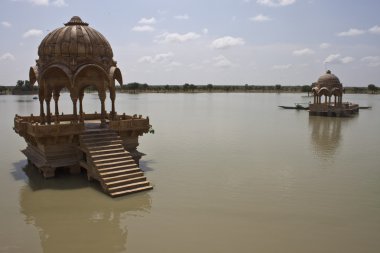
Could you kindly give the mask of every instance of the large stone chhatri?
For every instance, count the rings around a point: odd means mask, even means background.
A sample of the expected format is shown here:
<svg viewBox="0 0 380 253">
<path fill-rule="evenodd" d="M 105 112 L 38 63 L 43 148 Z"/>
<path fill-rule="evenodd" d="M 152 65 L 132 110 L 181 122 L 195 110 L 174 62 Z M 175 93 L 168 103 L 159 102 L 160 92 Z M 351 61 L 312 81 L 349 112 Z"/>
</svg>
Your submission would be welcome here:
<svg viewBox="0 0 380 253">
<path fill-rule="evenodd" d="M 115 81 L 122 85 L 122 74 L 113 58 L 113 51 L 107 39 L 100 33 L 82 21 L 80 17 L 74 16 L 65 25 L 50 32 L 42 41 L 38 49 L 39 59 L 36 60 L 36 65 L 30 68 L 29 75 L 32 84 L 38 83 L 39 91 L 38 97 L 40 106 L 39 116 L 15 116 L 14 123 L 14 130 L 27 141 L 27 147 L 23 152 L 27 157 L 29 162 L 36 166 L 45 177 L 53 177 L 57 168 L 68 167 L 72 173 L 80 172 L 81 168 L 86 170 L 88 178 L 99 180 L 104 190 L 112 196 L 117 196 L 153 188 L 138 167 L 142 153 L 137 151 L 138 137 L 150 130 L 149 118 L 135 115 L 131 116 L 117 113 L 115 109 L 115 100 L 116 96 Z M 85 113 L 82 102 L 85 94 L 84 90 L 91 86 L 96 90 L 100 99 L 99 107 L 100 113 Z M 72 104 L 72 114 L 60 114 L 59 105 L 60 92 L 64 89 L 69 91 Z M 111 101 L 110 113 L 106 112 L 105 103 L 107 90 Z M 51 108 L 51 101 L 53 97 L 54 109 Z"/>
<path fill-rule="evenodd" d="M 309 116 L 314 116 L 345 117 L 352 115 L 359 111 L 359 105 L 347 102 L 343 102 L 343 86 L 339 79 L 336 75 L 332 74 L 329 69 L 324 75 L 320 76 L 316 84 L 312 89 L 314 99 L 312 104 L 310 104 L 309 109 Z M 332 97 L 334 97 L 334 101 L 332 101 Z"/>
</svg>

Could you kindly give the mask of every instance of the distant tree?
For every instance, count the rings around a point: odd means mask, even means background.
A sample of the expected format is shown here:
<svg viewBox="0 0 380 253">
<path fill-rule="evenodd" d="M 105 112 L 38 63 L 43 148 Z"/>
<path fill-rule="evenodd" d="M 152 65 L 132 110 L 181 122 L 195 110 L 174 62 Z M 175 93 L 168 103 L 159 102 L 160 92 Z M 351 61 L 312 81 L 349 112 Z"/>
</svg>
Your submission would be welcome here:
<svg viewBox="0 0 380 253">
<path fill-rule="evenodd" d="M 213 88 L 213 84 L 207 84 L 207 89 L 210 93 L 211 92 Z"/>
<path fill-rule="evenodd" d="M 24 84 L 24 81 L 22 80 L 18 80 L 16 84 L 17 89 L 18 88 L 22 88 Z"/>
<path fill-rule="evenodd" d="M 139 89 L 140 85 L 140 84 L 136 82 L 131 82 L 133 83 L 128 83 L 126 87 L 128 90 L 133 90 L 134 93 L 137 93 L 135 92 Z"/>
<path fill-rule="evenodd" d="M 192 84 L 191 85 L 190 83 L 189 88 L 191 91 L 192 92 L 194 92 L 197 87 L 196 85 Z"/>
<path fill-rule="evenodd" d="M 186 92 L 189 90 L 190 84 L 186 83 L 183 85 L 183 89 L 185 93 Z"/>
<path fill-rule="evenodd" d="M 312 88 L 312 86 L 308 85 L 304 85 L 301 87 L 301 91 L 303 92 L 307 92 L 308 93 L 308 97 L 310 92 L 311 92 Z"/>
<path fill-rule="evenodd" d="M 142 88 L 145 92 L 149 87 L 148 84 L 145 83 L 141 85 L 141 90 Z"/>
<path fill-rule="evenodd" d="M 275 87 L 276 90 L 279 91 L 281 90 L 282 86 L 280 84 L 276 84 Z"/>
<path fill-rule="evenodd" d="M 378 87 L 377 87 L 373 84 L 369 84 L 368 87 L 368 91 L 372 92 L 370 93 L 372 94 L 376 93 L 378 89 Z"/>
</svg>

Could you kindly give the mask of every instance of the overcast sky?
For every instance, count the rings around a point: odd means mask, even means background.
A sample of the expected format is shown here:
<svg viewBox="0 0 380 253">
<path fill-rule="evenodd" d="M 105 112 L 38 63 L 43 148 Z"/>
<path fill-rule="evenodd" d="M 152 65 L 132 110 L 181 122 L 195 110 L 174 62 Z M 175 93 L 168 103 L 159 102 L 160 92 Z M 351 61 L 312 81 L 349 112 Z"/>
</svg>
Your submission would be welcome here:
<svg viewBox="0 0 380 253">
<path fill-rule="evenodd" d="M 217 85 L 272 85 L 276 84 L 289 85 L 299 85 L 310 84 L 328 69 L 338 76 L 343 84 L 349 86 L 366 86 L 371 83 L 380 86 L 380 1 L 375 0 L 167 0 L 37 0 L 0 0 L 0 85 L 14 85 L 18 79 L 28 79 L 29 67 L 36 63 L 38 45 L 49 32 L 69 21 L 72 16 L 79 16 L 106 37 L 113 48 L 114 58 L 122 72 L 125 83 L 136 81 L 153 85 L 193 83 L 200 86 L 210 83 Z"/>
</svg>

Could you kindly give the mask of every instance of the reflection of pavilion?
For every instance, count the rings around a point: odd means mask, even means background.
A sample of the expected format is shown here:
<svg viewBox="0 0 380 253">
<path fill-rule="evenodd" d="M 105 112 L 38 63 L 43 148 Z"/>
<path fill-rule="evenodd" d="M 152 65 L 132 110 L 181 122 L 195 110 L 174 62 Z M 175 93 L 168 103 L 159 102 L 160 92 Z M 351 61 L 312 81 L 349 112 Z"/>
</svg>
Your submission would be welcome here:
<svg viewBox="0 0 380 253">
<path fill-rule="evenodd" d="M 37 167 L 45 177 L 54 177 L 57 168 L 64 167 L 69 168 L 72 173 L 78 173 L 81 167 L 87 171 L 88 178 L 99 181 L 104 190 L 112 196 L 118 196 L 135 192 L 153 189 L 138 166 L 142 153 L 137 151 L 138 137 L 150 131 L 149 118 L 144 118 L 140 115 L 129 116 L 124 114 L 118 115 L 115 110 L 115 81 L 122 83 L 122 75 L 113 58 L 112 48 L 104 36 L 75 15 L 64 27 L 58 28 L 49 33 L 42 41 L 38 49 L 39 58 L 36 62 L 36 66 L 31 67 L 29 73 L 31 84 L 38 83 L 40 108 L 39 116 L 22 116 L 16 115 L 14 121 L 14 130 L 27 141 L 27 147 L 23 152 L 31 163 Z M 97 90 L 100 102 L 100 113 L 85 114 L 82 103 L 84 91 L 88 86 Z M 73 113 L 68 115 L 59 114 L 59 101 L 60 93 L 64 88 L 70 92 L 73 108 Z M 106 110 L 105 103 L 107 90 L 111 101 L 111 108 L 108 114 Z M 53 97 L 54 103 L 54 114 L 51 113 L 50 103 Z"/>
<path fill-rule="evenodd" d="M 322 158 L 328 158 L 333 157 L 336 151 L 339 146 L 341 138 L 341 128 L 342 118 L 310 117 L 309 118 L 309 126 L 311 129 L 311 137 L 312 143 L 318 156 Z"/>
<path fill-rule="evenodd" d="M 320 77 L 317 82 L 315 87 L 312 89 L 314 97 L 314 101 L 309 107 L 309 115 L 314 116 L 323 116 L 342 117 L 349 116 L 359 111 L 359 107 L 357 104 L 353 104 L 346 102 L 342 102 L 343 91 L 343 87 L 338 78 L 328 70 L 325 74 Z M 332 101 L 332 97 L 334 97 L 334 101 Z"/>
<path fill-rule="evenodd" d="M 25 219 L 28 224 L 32 224 L 38 229 L 43 252 L 125 252 L 128 234 L 127 228 L 123 223 L 124 219 L 128 218 L 127 214 L 133 213 L 133 215 L 145 215 L 151 208 L 151 199 L 148 193 L 141 193 L 127 197 L 129 201 L 117 200 L 111 200 L 101 195 L 94 195 L 92 191 L 80 190 L 82 188 L 87 187 L 89 183 L 82 177 L 71 177 L 63 179 L 58 177 L 50 180 L 43 180 L 34 168 L 27 165 L 24 169 L 30 182 L 20 190 L 20 203 L 21 211 L 26 217 Z M 77 190 L 81 191 L 81 194 L 77 194 Z M 54 189 L 59 189 L 59 191 L 54 191 Z"/>
</svg>

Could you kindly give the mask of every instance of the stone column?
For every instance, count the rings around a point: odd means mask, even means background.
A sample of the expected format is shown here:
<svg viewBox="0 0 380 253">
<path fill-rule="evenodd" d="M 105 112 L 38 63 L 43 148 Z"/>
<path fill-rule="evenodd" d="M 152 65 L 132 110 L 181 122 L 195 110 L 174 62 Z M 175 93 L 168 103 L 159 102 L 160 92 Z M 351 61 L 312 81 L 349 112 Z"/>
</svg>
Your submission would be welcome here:
<svg viewBox="0 0 380 253">
<path fill-rule="evenodd" d="M 51 116 L 50 103 L 52 96 L 50 92 L 45 99 L 46 104 L 47 116 L 47 122 L 50 126 L 51 122 Z"/>
<path fill-rule="evenodd" d="M 78 121 L 77 114 L 77 103 L 78 97 L 74 96 L 71 96 L 72 101 L 73 105 L 73 110 L 74 122 L 77 122 Z"/>
<path fill-rule="evenodd" d="M 55 104 L 55 111 L 56 121 L 58 124 L 59 120 L 59 113 L 58 102 L 60 95 L 58 91 L 54 91 L 53 97 Z"/>
<path fill-rule="evenodd" d="M 111 106 L 112 107 L 111 110 L 111 115 L 112 119 L 115 119 L 115 113 L 116 115 L 115 108 L 115 100 L 116 94 L 115 96 L 115 92 L 114 90 L 110 92 Z"/>
<path fill-rule="evenodd" d="M 99 98 L 101 101 L 101 126 L 104 127 L 106 123 L 106 119 L 105 121 L 106 116 L 105 103 L 106 96 L 105 91 L 100 91 L 98 92 Z"/>
<path fill-rule="evenodd" d="M 84 97 L 84 92 L 82 91 L 79 95 L 79 111 L 80 121 L 81 121 L 85 120 L 83 118 L 83 106 L 82 102 Z"/>
<path fill-rule="evenodd" d="M 40 114 L 41 122 L 39 123 L 44 124 L 45 124 L 45 118 L 44 107 L 43 103 L 44 101 L 43 96 L 40 95 L 39 97 L 40 107 Z"/>
</svg>

